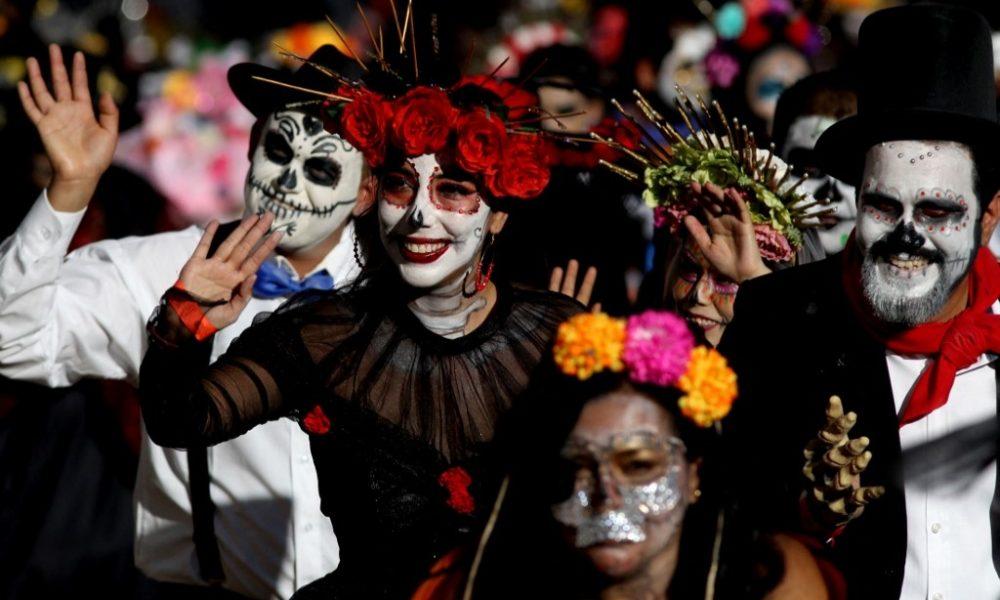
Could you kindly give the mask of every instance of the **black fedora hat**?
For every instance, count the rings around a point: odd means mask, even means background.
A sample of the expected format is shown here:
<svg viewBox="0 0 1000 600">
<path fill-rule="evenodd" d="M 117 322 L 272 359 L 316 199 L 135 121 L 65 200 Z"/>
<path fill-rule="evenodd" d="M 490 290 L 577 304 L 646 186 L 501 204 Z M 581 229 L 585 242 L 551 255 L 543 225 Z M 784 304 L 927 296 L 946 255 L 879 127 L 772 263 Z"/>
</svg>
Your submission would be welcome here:
<svg viewBox="0 0 1000 600">
<path fill-rule="evenodd" d="M 975 11 L 954 6 L 928 3 L 885 9 L 872 14 L 863 22 L 859 36 L 859 82 L 858 114 L 834 124 L 818 140 L 816 150 L 820 168 L 839 179 L 856 185 L 861 179 L 866 151 L 875 143 L 893 140 L 941 140 L 961 142 L 971 146 L 981 167 L 991 166 L 1000 146 L 1000 126 L 998 122 L 993 66 L 991 30 L 985 18 Z"/>
<path fill-rule="evenodd" d="M 319 47 L 295 72 L 275 69 L 254 63 L 242 63 L 232 66 L 228 71 L 227 77 L 230 87 L 239 101 L 259 119 L 290 104 L 307 100 L 322 100 L 322 97 L 255 79 L 255 76 L 277 81 L 303 88 L 333 93 L 338 85 L 338 81 L 311 64 L 314 63 L 350 79 L 353 74 L 350 61 L 333 45 L 327 44 Z"/>
</svg>

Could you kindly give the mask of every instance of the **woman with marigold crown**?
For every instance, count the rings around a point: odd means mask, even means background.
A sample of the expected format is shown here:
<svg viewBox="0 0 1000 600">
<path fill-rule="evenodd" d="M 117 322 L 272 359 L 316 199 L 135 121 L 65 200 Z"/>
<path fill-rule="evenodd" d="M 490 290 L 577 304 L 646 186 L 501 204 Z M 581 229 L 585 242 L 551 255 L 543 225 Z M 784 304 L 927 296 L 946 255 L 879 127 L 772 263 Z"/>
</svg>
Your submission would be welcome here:
<svg viewBox="0 0 1000 600">
<path fill-rule="evenodd" d="M 366 264 L 357 284 L 347 291 L 304 293 L 244 333 L 215 364 L 208 366 L 204 335 L 214 327 L 223 328 L 237 317 L 248 280 L 237 270 L 207 253 L 209 234 L 184 269 L 177 286 L 166 293 L 164 307 L 150 322 L 151 347 L 141 370 L 143 414 L 150 437 L 166 446 L 198 447 L 233 438 L 262 423 L 285 416 L 296 418 L 311 437 L 324 513 L 331 518 L 341 544 L 341 564 L 333 574 L 299 592 L 302 597 L 407 598 L 437 559 L 473 539 L 501 481 L 487 454 L 498 421 L 525 386 L 560 323 L 583 306 L 561 294 L 520 289 L 493 280 L 494 241 L 503 229 L 511 206 L 540 194 L 549 177 L 540 155 L 541 139 L 522 121 L 534 121 L 515 89 L 486 77 L 421 81 L 408 55 L 397 65 L 384 56 L 370 66 L 364 83 L 331 79 L 326 125 L 363 152 L 373 172 L 376 207 L 358 222 Z M 222 245 L 225 252 L 258 241 L 251 235 Z"/>
<path fill-rule="evenodd" d="M 503 455 L 513 457 L 508 495 L 483 560 L 483 569 L 471 586 L 476 599 L 517 597 L 530 590 L 532 597 L 571 599 L 762 598 L 829 598 L 822 571 L 805 546 L 787 536 L 762 536 L 752 525 L 751 514 L 741 514 L 719 468 L 729 457 L 721 451 L 720 425 L 738 396 L 736 376 L 716 349 L 697 345 L 688 325 L 677 315 L 663 311 L 647 311 L 621 320 L 601 313 L 577 314 L 559 327 L 552 352 L 528 390 L 522 411 L 514 414 L 515 430 Z"/>
</svg>

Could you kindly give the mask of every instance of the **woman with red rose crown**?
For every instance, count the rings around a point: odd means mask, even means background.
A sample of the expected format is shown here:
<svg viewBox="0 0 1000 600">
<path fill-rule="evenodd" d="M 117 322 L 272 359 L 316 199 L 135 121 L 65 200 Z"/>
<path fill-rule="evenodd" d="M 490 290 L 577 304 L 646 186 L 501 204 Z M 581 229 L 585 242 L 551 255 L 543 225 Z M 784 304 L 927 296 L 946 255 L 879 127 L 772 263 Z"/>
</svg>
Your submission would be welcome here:
<svg viewBox="0 0 1000 600">
<path fill-rule="evenodd" d="M 495 429 L 541 359 L 560 322 L 584 308 L 563 294 L 520 289 L 492 280 L 494 245 L 512 206 L 538 195 L 548 183 L 548 173 L 538 133 L 527 129 L 531 96 L 489 78 L 467 78 L 447 87 L 423 83 L 401 86 L 399 78 L 387 77 L 393 87 L 340 86 L 327 105 L 327 125 L 361 150 L 372 168 L 376 207 L 358 223 L 363 274 L 350 290 L 298 295 L 268 318 L 247 330 L 214 365 L 209 366 L 204 332 L 227 326 L 239 312 L 248 286 L 240 260 L 263 234 L 254 230 L 209 257 L 205 247 L 185 267 L 179 283 L 191 299 L 185 307 L 167 303 L 149 323 L 152 346 L 141 368 L 143 416 L 151 439 L 165 446 L 196 447 L 231 439 L 264 422 L 286 416 L 296 417 L 311 437 L 324 513 L 331 517 L 342 551 L 338 570 L 298 592 L 297 597 L 352 598 L 408 598 L 432 565 L 455 548 L 474 542 L 502 479 L 489 452 Z"/>
</svg>

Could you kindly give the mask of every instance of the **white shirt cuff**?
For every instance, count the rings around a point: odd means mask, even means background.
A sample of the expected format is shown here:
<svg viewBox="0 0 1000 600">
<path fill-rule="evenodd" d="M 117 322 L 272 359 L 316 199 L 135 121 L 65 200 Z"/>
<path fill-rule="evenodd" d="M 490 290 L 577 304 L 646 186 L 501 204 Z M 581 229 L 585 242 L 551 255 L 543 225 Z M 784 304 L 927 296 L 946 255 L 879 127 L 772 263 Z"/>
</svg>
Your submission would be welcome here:
<svg viewBox="0 0 1000 600">
<path fill-rule="evenodd" d="M 43 190 L 39 197 L 18 228 L 18 232 L 22 238 L 25 249 L 32 255 L 37 257 L 51 255 L 64 256 L 72 239 L 84 216 L 86 209 L 75 212 L 61 212 L 54 209 L 48 199 L 47 190 Z"/>
</svg>

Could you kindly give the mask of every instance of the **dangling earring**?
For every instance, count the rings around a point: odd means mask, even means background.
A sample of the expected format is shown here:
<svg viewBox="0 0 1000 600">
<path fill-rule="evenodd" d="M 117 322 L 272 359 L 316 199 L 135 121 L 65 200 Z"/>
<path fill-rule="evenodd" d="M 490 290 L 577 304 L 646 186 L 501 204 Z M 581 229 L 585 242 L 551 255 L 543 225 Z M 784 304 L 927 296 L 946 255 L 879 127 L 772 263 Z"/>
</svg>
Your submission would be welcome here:
<svg viewBox="0 0 1000 600">
<path fill-rule="evenodd" d="M 487 239 L 482 252 L 477 270 L 475 286 L 477 292 L 481 292 L 486 289 L 492 275 L 495 262 L 494 249 L 496 236 L 490 233 Z M 488 254 L 489 256 L 488 264 L 486 264 Z"/>
<path fill-rule="evenodd" d="M 364 269 L 365 264 L 361 258 L 359 244 L 359 240 L 356 233 L 353 242 L 353 252 L 355 261 L 359 268 Z"/>
</svg>

